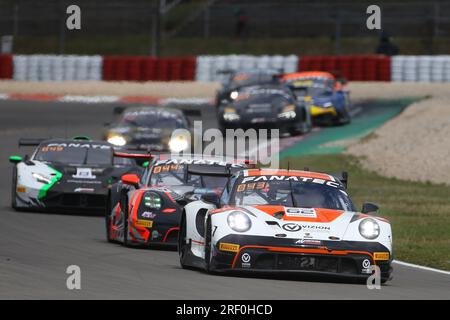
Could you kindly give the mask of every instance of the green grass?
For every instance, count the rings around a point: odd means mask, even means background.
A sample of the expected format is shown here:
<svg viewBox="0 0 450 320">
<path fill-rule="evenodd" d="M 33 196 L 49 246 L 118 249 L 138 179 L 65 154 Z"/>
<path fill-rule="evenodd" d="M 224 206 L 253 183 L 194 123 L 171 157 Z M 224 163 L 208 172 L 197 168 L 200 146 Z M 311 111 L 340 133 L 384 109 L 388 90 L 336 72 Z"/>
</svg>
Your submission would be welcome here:
<svg viewBox="0 0 450 320">
<path fill-rule="evenodd" d="M 283 159 L 282 163 L 285 168 L 288 160 L 291 168 L 303 169 L 307 165 L 312 171 L 337 172 L 344 170 L 349 171 L 349 191 L 357 208 L 361 208 L 363 201 L 369 201 L 377 203 L 380 207 L 380 215 L 390 220 L 393 230 L 395 259 L 441 269 L 450 270 L 450 187 L 436 184 L 404 181 L 397 179 L 383 177 L 363 169 L 358 163 L 358 159 L 348 155 L 340 154 L 336 155 L 327 155 L 292 157 Z"/>
</svg>

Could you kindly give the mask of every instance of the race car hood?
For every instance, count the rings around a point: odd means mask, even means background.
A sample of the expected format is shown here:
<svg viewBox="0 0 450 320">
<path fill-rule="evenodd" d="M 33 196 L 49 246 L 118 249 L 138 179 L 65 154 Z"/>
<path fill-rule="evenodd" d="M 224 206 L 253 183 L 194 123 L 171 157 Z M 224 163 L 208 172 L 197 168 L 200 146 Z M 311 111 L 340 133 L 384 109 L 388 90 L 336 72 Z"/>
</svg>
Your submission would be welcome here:
<svg viewBox="0 0 450 320">
<path fill-rule="evenodd" d="M 288 238 L 308 238 L 321 240 L 338 239 L 342 239 L 349 224 L 355 213 L 346 211 L 317 208 L 298 208 L 279 206 L 255 205 L 257 206 L 245 206 L 243 208 L 256 216 L 260 221 L 264 221 L 275 236 L 275 234 L 285 233 Z"/>
</svg>

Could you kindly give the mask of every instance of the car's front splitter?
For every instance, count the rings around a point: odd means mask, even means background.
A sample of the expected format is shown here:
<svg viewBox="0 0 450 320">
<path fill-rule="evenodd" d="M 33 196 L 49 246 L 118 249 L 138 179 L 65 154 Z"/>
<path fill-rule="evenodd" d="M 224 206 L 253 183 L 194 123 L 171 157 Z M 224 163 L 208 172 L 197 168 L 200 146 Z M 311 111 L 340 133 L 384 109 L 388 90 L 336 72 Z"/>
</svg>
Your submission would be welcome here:
<svg viewBox="0 0 450 320">
<path fill-rule="evenodd" d="M 374 264 L 380 269 L 382 279 L 390 278 L 392 257 L 388 249 L 379 243 L 371 242 L 345 241 L 325 241 L 315 245 L 294 245 L 292 239 L 276 239 L 272 237 L 262 237 L 235 235 L 231 235 L 221 239 L 213 249 L 211 264 L 211 269 L 218 271 L 232 271 L 249 272 L 312 273 L 346 277 L 363 278 L 370 276 L 374 271 Z"/>
</svg>

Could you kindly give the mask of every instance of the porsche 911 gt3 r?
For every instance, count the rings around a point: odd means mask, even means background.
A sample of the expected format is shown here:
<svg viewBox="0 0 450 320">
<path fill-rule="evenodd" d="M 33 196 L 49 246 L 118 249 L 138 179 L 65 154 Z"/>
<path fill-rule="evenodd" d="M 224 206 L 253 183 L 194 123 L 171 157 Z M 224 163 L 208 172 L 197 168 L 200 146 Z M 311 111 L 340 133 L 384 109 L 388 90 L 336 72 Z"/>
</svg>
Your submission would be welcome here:
<svg viewBox="0 0 450 320">
<path fill-rule="evenodd" d="M 357 212 L 346 190 L 346 177 L 341 179 L 329 174 L 289 170 L 254 169 L 241 171 L 233 176 L 219 199 L 215 194 L 204 194 L 201 200 L 186 204 L 181 217 L 178 250 L 182 267 L 196 267 L 215 272 L 238 271 L 243 272 L 302 273 L 363 279 L 371 275 L 375 265 L 380 268 L 382 281 L 387 281 L 391 277 L 392 245 L 391 227 L 388 221 L 373 214 L 378 208 L 373 203 L 364 203 L 362 213 Z"/>
<path fill-rule="evenodd" d="M 102 212 L 105 208 L 110 186 L 125 173 L 138 173 L 142 171 L 134 160 L 114 158 L 112 146 L 108 143 L 90 140 L 83 137 L 76 137 L 72 139 L 19 139 L 19 146 L 37 146 L 32 155 L 23 157 L 17 156 L 10 157 L 10 162 L 14 163 L 11 202 L 12 207 L 17 210 L 34 209 L 49 211 L 55 210 L 74 211 L 97 211 Z"/>
<path fill-rule="evenodd" d="M 107 240 L 119 242 L 125 245 L 171 245 L 176 246 L 181 212 L 185 204 L 200 198 L 201 194 L 208 192 L 221 193 L 229 177 L 237 171 L 246 168 L 246 163 L 225 161 L 221 158 L 207 158 L 190 155 L 177 157 L 168 155 L 159 155 L 148 168 L 141 177 L 134 175 L 126 175 L 122 177 L 122 183 L 117 185 L 118 191 L 117 204 L 112 199 L 111 212 L 106 214 L 106 230 Z"/>
</svg>

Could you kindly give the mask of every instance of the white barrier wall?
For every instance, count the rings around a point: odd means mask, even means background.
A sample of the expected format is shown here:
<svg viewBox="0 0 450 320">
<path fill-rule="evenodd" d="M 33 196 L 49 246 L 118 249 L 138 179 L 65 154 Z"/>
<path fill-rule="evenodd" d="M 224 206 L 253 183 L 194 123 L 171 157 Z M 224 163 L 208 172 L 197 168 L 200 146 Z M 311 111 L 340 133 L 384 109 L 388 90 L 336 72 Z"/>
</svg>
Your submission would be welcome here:
<svg viewBox="0 0 450 320">
<path fill-rule="evenodd" d="M 218 71 L 224 70 L 238 70 L 261 69 L 271 69 L 282 70 L 286 73 L 292 72 L 296 72 L 298 67 L 298 56 L 293 55 L 285 56 L 278 55 L 272 56 L 264 55 L 266 56 L 239 55 L 208 56 L 197 56 L 196 78 L 195 79 L 199 81 L 223 81 L 225 76 Z"/>
<path fill-rule="evenodd" d="M 102 80 L 103 57 L 99 55 L 88 56 L 66 55 L 13 55 L 13 79 L 25 81 L 53 81 L 76 80 Z M 225 70 L 274 69 L 287 73 L 298 71 L 299 57 L 294 55 L 285 56 L 277 55 L 272 56 L 266 55 L 261 56 L 243 55 L 206 55 L 197 57 L 195 80 L 202 81 L 223 81 L 227 77 L 218 71 Z M 398 82 L 450 82 L 450 55 L 438 55 L 436 56 L 392 56 L 391 61 L 391 81 Z"/>
<path fill-rule="evenodd" d="M 102 63 L 103 59 L 101 55 L 87 56 L 65 55 L 15 55 L 13 58 L 13 79 L 25 81 L 53 81 L 76 80 L 102 80 Z"/>
<path fill-rule="evenodd" d="M 439 55 L 437 56 L 393 56 L 391 62 L 391 81 L 396 82 L 450 82 L 450 55 Z"/>
</svg>

